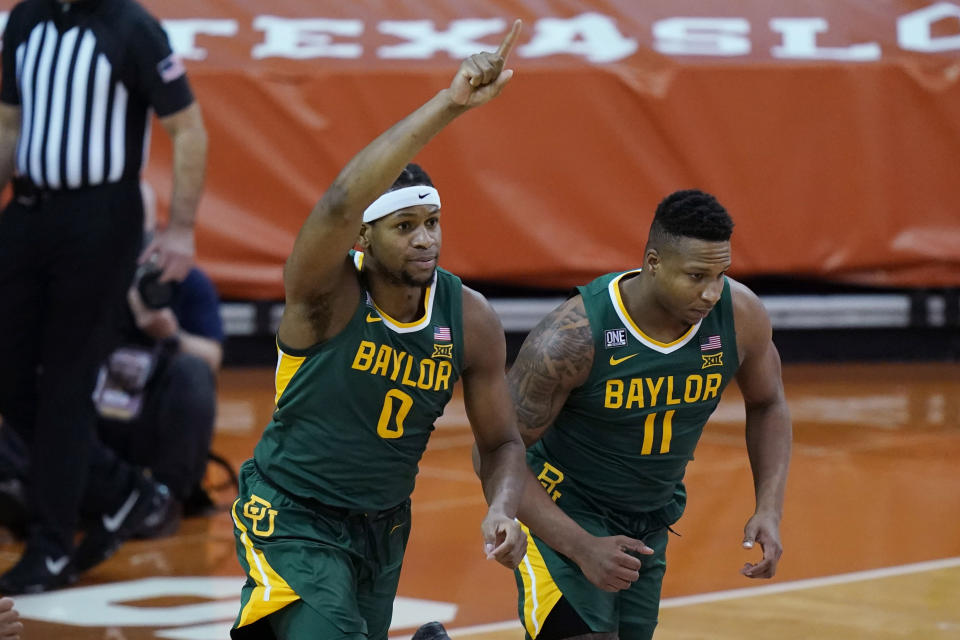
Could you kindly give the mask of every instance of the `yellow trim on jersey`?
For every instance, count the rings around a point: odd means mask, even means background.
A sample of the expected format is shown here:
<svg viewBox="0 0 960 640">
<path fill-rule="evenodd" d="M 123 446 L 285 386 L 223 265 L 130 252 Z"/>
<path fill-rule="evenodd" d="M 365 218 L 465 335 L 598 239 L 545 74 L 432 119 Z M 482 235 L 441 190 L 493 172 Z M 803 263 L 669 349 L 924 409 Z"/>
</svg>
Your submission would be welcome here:
<svg viewBox="0 0 960 640">
<path fill-rule="evenodd" d="M 527 535 L 527 552 L 518 568 L 524 586 L 523 625 L 531 638 L 536 638 L 540 631 L 547 617 L 562 596 L 561 591 L 554 581 L 538 548 L 528 528 L 521 523 L 521 527 Z"/>
<path fill-rule="evenodd" d="M 248 625 L 277 611 L 290 603 L 301 598 L 274 570 L 267 561 L 263 552 L 255 548 L 237 514 L 236 508 L 241 499 L 237 498 L 230 510 L 236 527 L 240 533 L 240 540 L 244 547 L 249 576 L 256 584 L 249 598 L 241 611 L 237 627 Z"/>
<path fill-rule="evenodd" d="M 417 319 L 411 322 L 401 322 L 393 318 L 379 307 L 368 292 L 367 299 L 384 321 L 384 325 L 393 330 L 402 333 L 407 333 L 422 329 L 430 324 L 432 313 L 433 295 L 438 282 L 438 275 L 435 271 L 431 284 L 426 287 L 423 299 L 423 312 Z M 354 263 L 358 271 L 362 271 L 364 256 L 363 252 L 355 251 L 354 256 Z M 368 315 L 368 323 L 372 321 Z"/>
<path fill-rule="evenodd" d="M 384 311 L 371 299 L 374 307 L 383 319 L 399 328 L 413 328 L 419 325 L 425 325 L 428 314 L 428 310 L 427 305 L 431 298 L 432 285 L 426 288 L 424 296 L 424 305 L 423 314 L 416 320 L 407 323 L 399 321 L 393 318 Z"/>
<path fill-rule="evenodd" d="M 280 398 L 294 375 L 305 360 L 306 356 L 292 356 L 283 352 L 278 343 L 277 347 L 278 359 L 275 374 L 275 387 L 276 391 L 275 400 L 276 405 Z"/>
<path fill-rule="evenodd" d="M 639 273 L 639 270 L 622 273 L 614 279 L 612 288 L 622 316 L 631 326 L 635 333 L 641 336 L 646 340 L 662 348 L 669 348 L 678 344 L 684 341 L 699 327 L 699 323 L 693 325 L 680 337 L 675 340 L 668 343 L 661 342 L 649 336 L 643 332 L 631 317 L 622 299 L 622 295 L 619 286 L 620 281 L 624 276 L 632 274 Z"/>
</svg>

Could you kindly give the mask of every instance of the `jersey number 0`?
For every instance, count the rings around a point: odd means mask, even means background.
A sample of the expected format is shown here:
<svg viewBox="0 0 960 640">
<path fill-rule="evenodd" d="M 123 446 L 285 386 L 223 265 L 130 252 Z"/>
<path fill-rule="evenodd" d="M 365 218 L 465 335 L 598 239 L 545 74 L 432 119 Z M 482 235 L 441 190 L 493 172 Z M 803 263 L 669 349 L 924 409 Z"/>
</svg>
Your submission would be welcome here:
<svg viewBox="0 0 960 640">
<path fill-rule="evenodd" d="M 398 389 L 390 389 L 385 396 L 384 403 L 378 420 L 377 431 L 378 435 L 385 439 L 394 439 L 403 436 L 404 422 L 413 404 L 413 399 L 406 393 Z M 395 411 L 395 399 L 398 405 Z"/>
</svg>

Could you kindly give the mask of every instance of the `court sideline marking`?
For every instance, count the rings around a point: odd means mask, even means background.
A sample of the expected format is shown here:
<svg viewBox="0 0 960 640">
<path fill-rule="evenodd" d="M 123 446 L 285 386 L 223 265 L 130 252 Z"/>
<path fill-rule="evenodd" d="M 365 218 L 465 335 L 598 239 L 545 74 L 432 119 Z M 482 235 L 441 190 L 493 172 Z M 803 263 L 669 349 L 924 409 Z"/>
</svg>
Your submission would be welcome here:
<svg viewBox="0 0 960 640">
<path fill-rule="evenodd" d="M 673 608 L 742 598 L 781 593 L 898 576 L 956 567 L 960 567 L 960 557 L 943 559 L 822 577 L 792 581 L 755 587 L 751 587 L 663 599 L 660 608 Z M 500 622 L 447 630 L 451 637 L 507 630 L 520 630 L 519 620 Z M 409 640 L 410 635 L 391 637 L 392 640 Z"/>
</svg>

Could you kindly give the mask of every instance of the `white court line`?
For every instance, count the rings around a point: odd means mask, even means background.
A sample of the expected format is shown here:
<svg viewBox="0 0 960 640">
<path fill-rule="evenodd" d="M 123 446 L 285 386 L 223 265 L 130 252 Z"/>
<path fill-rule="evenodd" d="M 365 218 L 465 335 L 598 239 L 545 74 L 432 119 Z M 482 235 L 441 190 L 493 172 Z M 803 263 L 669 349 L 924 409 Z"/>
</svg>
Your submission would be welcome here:
<svg viewBox="0 0 960 640">
<path fill-rule="evenodd" d="M 774 594 L 897 576 L 949 568 L 960 567 L 960 557 L 944 559 L 816 578 L 793 581 L 768 585 L 671 598 L 661 600 L 661 608 L 673 608 L 750 597 Z M 521 630 L 519 620 L 507 621 L 448 630 L 448 634 L 452 637 L 506 630 Z M 400 636 L 393 640 L 406 640 L 411 636 Z"/>
<path fill-rule="evenodd" d="M 883 578 L 955 567 L 960 567 L 960 557 L 951 558 L 836 575 L 739 589 L 665 599 L 661 601 L 661 608 L 679 607 L 749 597 L 774 594 Z"/>
</svg>

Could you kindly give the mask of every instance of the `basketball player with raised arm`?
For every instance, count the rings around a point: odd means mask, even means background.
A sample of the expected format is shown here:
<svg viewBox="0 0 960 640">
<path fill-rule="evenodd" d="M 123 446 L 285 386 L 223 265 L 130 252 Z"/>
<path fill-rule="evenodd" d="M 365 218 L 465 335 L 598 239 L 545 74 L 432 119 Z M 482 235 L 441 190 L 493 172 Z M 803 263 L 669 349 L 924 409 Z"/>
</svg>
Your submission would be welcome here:
<svg viewBox="0 0 960 640">
<path fill-rule="evenodd" d="M 452 396 L 455 382 L 462 378 L 466 409 L 483 462 L 482 484 L 490 506 L 481 528 L 488 556 L 514 569 L 525 551 L 525 536 L 514 519 L 528 473 L 504 372 L 506 347 L 502 327 L 487 300 L 437 265 L 441 246 L 441 198 L 425 171 L 409 162 L 430 139 L 460 115 L 497 97 L 513 73 L 503 68 L 521 27 L 518 20 L 495 53 L 476 53 L 463 62 L 449 86 L 370 143 L 344 167 L 303 224 L 284 270 L 286 305 L 277 335 L 276 410 L 253 455 L 242 467 L 239 497 L 232 508 L 239 561 L 247 574 L 232 638 L 280 638 L 286 640 L 386 639 L 411 520 L 410 498 L 421 457 L 435 422 Z M 417 637 L 447 637 L 435 625 Z"/>
</svg>

